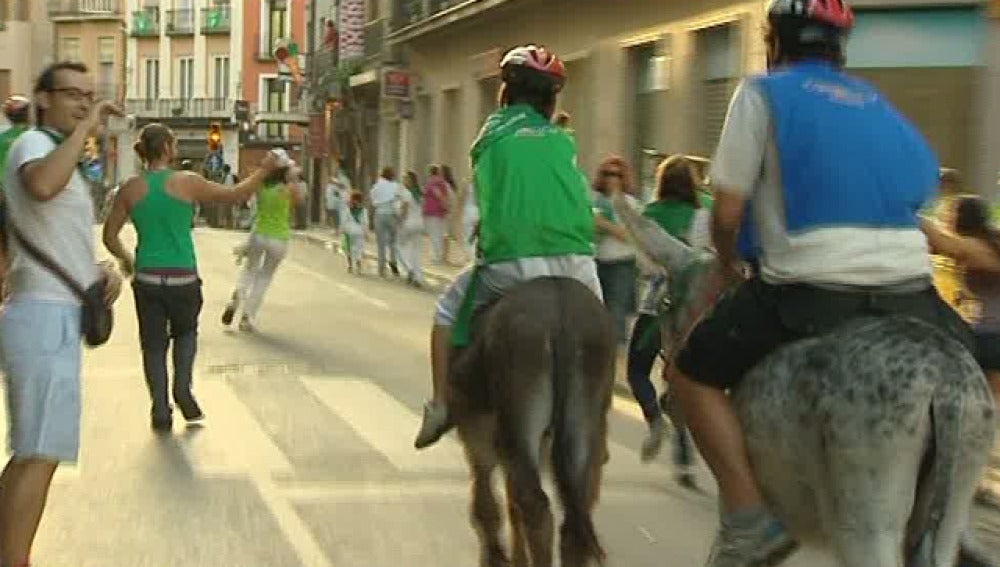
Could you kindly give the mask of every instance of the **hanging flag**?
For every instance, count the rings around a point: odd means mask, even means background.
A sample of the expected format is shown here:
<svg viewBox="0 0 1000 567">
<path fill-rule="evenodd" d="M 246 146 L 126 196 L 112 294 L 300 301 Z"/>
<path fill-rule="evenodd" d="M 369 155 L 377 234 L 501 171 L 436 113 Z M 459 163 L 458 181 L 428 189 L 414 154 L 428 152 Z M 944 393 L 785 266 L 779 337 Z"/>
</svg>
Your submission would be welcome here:
<svg viewBox="0 0 1000 567">
<path fill-rule="evenodd" d="M 339 59 L 343 61 L 364 57 L 365 0 L 339 0 L 338 14 L 339 32 Z"/>
</svg>

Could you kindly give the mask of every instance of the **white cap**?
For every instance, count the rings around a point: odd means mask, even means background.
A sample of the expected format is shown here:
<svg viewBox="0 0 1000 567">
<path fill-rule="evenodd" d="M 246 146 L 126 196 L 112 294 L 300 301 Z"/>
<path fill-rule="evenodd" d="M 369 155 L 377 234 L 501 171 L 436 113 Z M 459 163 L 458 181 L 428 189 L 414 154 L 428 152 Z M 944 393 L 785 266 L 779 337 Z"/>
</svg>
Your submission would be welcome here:
<svg viewBox="0 0 1000 567">
<path fill-rule="evenodd" d="M 279 167 L 289 167 L 295 164 L 295 163 L 290 157 L 285 149 L 281 148 L 274 148 L 270 151 L 278 158 Z"/>
</svg>

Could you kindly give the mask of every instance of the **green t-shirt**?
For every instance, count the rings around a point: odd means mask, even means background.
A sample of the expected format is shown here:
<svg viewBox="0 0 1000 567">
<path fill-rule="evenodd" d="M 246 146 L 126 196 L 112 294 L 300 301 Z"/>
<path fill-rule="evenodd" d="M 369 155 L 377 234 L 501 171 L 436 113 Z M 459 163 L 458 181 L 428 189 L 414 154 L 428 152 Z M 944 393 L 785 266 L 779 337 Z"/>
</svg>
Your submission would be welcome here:
<svg viewBox="0 0 1000 567">
<path fill-rule="evenodd" d="M 1 189 L 5 175 L 7 163 L 7 159 L 10 149 L 15 141 L 25 132 L 30 128 L 26 126 L 12 126 L 0 134 L 0 187 Z"/>
<path fill-rule="evenodd" d="M 593 255 L 594 222 L 589 190 L 586 179 L 578 167 L 575 143 L 563 129 L 555 126 L 528 105 L 515 105 L 499 109 L 489 117 L 471 151 L 477 200 L 480 212 L 479 249 L 486 264 L 528 257 L 571 255 Z"/>
<path fill-rule="evenodd" d="M 270 184 L 261 188 L 256 194 L 257 206 L 256 220 L 253 231 L 257 234 L 271 238 L 286 240 L 290 238 L 291 228 L 290 214 L 291 210 L 291 198 L 284 184 Z"/>
<path fill-rule="evenodd" d="M 137 233 L 136 270 L 159 269 L 173 269 L 196 270 L 196 257 L 191 233 L 194 210 L 194 204 L 173 197 L 166 192 L 166 182 L 174 172 L 170 170 L 145 171 L 142 175 L 148 186 L 148 192 L 132 209 L 130 215 Z"/>
</svg>

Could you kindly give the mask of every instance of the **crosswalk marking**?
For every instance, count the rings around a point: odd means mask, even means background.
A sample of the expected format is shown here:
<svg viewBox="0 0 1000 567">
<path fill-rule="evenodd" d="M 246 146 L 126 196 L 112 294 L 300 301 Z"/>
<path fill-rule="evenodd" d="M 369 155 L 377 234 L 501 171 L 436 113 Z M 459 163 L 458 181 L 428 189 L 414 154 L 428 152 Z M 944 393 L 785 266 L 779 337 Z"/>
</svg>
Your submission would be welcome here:
<svg viewBox="0 0 1000 567">
<path fill-rule="evenodd" d="M 432 447 L 421 451 L 414 450 L 413 439 L 420 426 L 420 420 L 415 414 L 380 387 L 368 380 L 307 377 L 301 380 L 308 390 L 353 428 L 356 433 L 372 447 L 380 452 L 398 469 L 408 471 L 446 471 L 465 470 L 466 466 L 461 448 L 456 440 L 450 436 L 444 438 Z"/>
<path fill-rule="evenodd" d="M 276 474 L 291 473 L 293 468 L 285 455 L 262 429 L 258 422 L 228 384 L 222 380 L 199 380 L 198 385 L 198 397 L 208 416 L 205 427 L 185 435 L 182 449 L 192 468 L 201 473 L 210 474 L 243 473 Z"/>
</svg>

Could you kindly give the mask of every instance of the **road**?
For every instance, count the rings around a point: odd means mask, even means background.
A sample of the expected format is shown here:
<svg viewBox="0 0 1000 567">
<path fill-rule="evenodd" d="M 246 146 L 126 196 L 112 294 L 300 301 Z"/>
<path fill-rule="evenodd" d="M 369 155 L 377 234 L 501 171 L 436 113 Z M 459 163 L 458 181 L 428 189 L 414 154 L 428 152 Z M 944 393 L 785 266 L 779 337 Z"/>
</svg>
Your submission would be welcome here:
<svg viewBox="0 0 1000 567">
<path fill-rule="evenodd" d="M 149 429 L 148 398 L 142 377 L 133 304 L 127 294 L 119 305 L 117 327 L 110 344 L 85 354 L 83 447 L 79 464 L 59 470 L 37 542 L 34 563 L 40 567 L 220 567 L 390 567 L 409 566 L 466 567 L 476 564 L 476 542 L 468 521 L 468 481 L 459 446 L 452 436 L 423 453 L 411 449 L 422 401 L 428 393 L 427 332 L 435 295 L 369 276 L 348 276 L 341 258 L 317 247 L 296 243 L 279 272 L 261 314 L 259 333 L 250 335 L 225 331 L 218 320 L 238 274 L 230 250 L 244 235 L 199 229 L 196 233 L 205 297 L 195 388 L 208 419 L 206 428 L 188 430 L 177 422 L 171 435 L 154 435 Z M 596 520 L 612 566 L 701 565 L 715 528 L 714 486 L 704 468 L 698 471 L 703 493 L 688 492 L 673 484 L 668 460 L 642 466 L 637 455 L 644 428 L 635 405 L 617 398 L 611 416 L 611 455 Z M 787 564 L 794 566 L 828 565 L 826 559 L 807 549 Z"/>
</svg>

